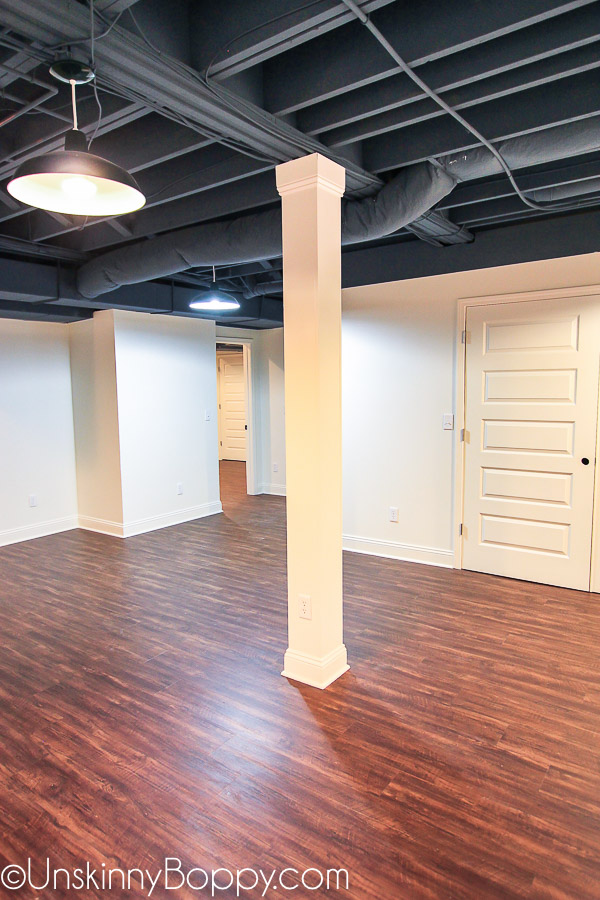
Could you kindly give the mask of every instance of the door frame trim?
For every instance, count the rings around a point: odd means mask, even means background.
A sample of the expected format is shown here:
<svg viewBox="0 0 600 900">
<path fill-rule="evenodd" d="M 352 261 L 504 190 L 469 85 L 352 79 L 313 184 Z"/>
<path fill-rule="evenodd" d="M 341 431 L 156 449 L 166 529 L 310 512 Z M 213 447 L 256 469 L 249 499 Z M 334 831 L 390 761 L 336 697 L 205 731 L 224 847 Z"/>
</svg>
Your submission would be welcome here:
<svg viewBox="0 0 600 900">
<path fill-rule="evenodd" d="M 243 354 L 245 389 L 246 419 L 248 427 L 246 455 L 246 480 L 247 494 L 254 495 L 260 493 L 258 484 L 259 456 L 259 449 L 257 445 L 257 440 L 259 432 L 256 419 L 257 412 L 254 400 L 254 389 L 252 351 L 253 339 L 249 337 L 224 337 L 217 334 L 215 342 L 215 357 L 216 355 L 216 344 L 226 344 L 235 347 L 242 346 Z"/>
<path fill-rule="evenodd" d="M 595 284 L 515 293 L 488 295 L 460 298 L 457 305 L 456 356 L 456 424 L 454 439 L 454 512 L 453 520 L 454 534 L 454 568 L 462 569 L 463 553 L 463 539 L 460 535 L 460 528 L 464 514 L 465 446 L 461 439 L 461 432 L 466 426 L 466 407 L 465 400 L 466 378 L 466 353 L 467 341 L 462 344 L 462 335 L 466 330 L 468 308 L 472 307 L 560 299 L 582 298 L 600 295 L 600 284 Z M 596 506 L 600 506 L 600 501 L 594 504 L 592 535 L 591 562 L 591 581 L 593 585 L 595 572 L 600 566 L 596 564 L 595 537 L 600 529 L 600 509 L 596 510 Z M 595 498 L 600 498 L 600 465 L 597 464 Z M 600 459 L 600 415 L 599 421 L 596 454 Z"/>
</svg>

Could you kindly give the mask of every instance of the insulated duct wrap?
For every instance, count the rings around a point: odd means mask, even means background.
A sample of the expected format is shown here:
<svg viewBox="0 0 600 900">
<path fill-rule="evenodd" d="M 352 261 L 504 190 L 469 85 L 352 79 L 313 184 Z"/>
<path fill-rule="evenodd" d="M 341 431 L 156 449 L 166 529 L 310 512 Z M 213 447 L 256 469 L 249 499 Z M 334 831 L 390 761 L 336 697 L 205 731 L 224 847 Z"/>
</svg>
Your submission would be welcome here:
<svg viewBox="0 0 600 900">
<path fill-rule="evenodd" d="M 569 123 L 493 143 L 511 169 L 516 170 L 562 159 L 569 159 L 575 156 L 600 149 L 600 118 L 596 116 L 587 119 Z M 468 181 L 504 172 L 497 159 L 483 145 L 471 149 L 439 158 L 438 162 L 459 181 Z"/>
<path fill-rule="evenodd" d="M 85 297 L 91 299 L 123 285 L 137 283 L 174 274 L 193 267 L 232 265 L 281 256 L 282 252 L 281 210 L 274 209 L 224 222 L 201 224 L 108 252 L 83 265 L 78 272 L 77 290 Z M 413 221 L 445 197 L 455 187 L 456 179 L 443 170 L 425 162 L 404 169 L 375 195 L 366 199 L 342 201 L 342 244 L 351 244 L 374 239 L 393 233 Z"/>
</svg>

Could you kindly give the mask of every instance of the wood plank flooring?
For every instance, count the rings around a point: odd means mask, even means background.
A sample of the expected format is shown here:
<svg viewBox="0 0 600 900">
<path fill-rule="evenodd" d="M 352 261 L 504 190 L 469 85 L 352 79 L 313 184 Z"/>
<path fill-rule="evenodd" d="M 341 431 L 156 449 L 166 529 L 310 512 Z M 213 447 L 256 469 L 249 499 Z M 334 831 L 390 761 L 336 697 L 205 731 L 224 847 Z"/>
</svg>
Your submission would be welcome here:
<svg viewBox="0 0 600 900">
<path fill-rule="evenodd" d="M 466 898 L 533 898 L 593 900 L 600 898 L 600 602 L 599 596 L 352 554 L 345 555 L 346 640 L 352 669 L 325 693 L 288 682 L 279 675 L 286 643 L 285 500 L 274 497 L 245 497 L 244 464 L 224 463 L 222 471 L 224 514 L 122 541 L 78 530 L 0 549 L 0 865 L 50 859 L 53 866 L 75 867 L 83 861 L 110 867 L 159 867 L 166 856 L 179 857 L 187 867 L 348 868 L 350 891 L 295 890 L 292 898 L 337 896 L 359 900 Z M 131 892 L 0 891 L 0 897 L 147 896 L 134 887 Z M 153 897 L 211 896 L 206 892 L 155 890 Z M 234 888 L 216 895 L 235 898 Z"/>
</svg>

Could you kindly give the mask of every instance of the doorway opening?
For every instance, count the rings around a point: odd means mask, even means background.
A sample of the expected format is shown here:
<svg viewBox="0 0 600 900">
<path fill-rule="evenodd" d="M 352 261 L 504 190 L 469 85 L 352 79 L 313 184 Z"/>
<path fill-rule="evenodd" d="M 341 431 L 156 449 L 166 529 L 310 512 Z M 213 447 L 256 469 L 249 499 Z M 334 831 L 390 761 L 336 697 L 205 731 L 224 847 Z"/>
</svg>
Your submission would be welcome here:
<svg viewBox="0 0 600 900">
<path fill-rule="evenodd" d="M 218 453 L 220 473 L 221 493 L 223 495 L 223 486 L 231 485 L 232 479 L 236 486 L 247 494 L 258 493 L 255 484 L 254 441 L 251 364 L 251 344 L 239 339 L 231 342 L 219 339 L 216 346 L 218 434 Z"/>
</svg>

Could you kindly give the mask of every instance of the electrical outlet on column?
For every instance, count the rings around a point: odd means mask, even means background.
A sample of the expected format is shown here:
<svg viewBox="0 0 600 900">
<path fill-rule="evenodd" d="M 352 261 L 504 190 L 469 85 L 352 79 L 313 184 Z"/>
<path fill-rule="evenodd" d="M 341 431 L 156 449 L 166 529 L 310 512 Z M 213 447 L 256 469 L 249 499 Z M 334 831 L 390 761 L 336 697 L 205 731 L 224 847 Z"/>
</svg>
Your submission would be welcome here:
<svg viewBox="0 0 600 900">
<path fill-rule="evenodd" d="M 299 617 L 304 619 L 311 620 L 312 618 L 312 604 L 310 596 L 305 594 L 299 594 Z"/>
</svg>

